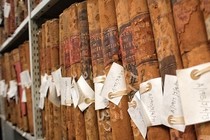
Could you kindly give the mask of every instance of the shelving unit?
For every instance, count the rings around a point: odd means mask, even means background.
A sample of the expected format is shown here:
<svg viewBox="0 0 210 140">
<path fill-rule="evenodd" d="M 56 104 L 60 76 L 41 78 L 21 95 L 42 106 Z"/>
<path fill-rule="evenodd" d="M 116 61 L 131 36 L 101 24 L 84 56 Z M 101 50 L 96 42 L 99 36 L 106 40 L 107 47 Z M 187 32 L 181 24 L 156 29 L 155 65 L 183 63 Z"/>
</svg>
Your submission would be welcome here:
<svg viewBox="0 0 210 140">
<path fill-rule="evenodd" d="M 39 72 L 38 41 L 37 34 L 40 26 L 44 23 L 46 19 L 58 18 L 65 8 L 69 7 L 72 4 L 76 2 L 80 2 L 84 0 L 42 0 L 36 7 L 35 5 L 33 1 L 34 0 L 28 0 L 28 16 L 20 25 L 15 31 L 12 36 L 7 39 L 0 47 L 0 54 L 3 54 L 5 52 L 10 51 L 15 48 L 26 40 L 29 40 L 30 48 L 30 66 L 31 72 L 30 70 L 32 82 L 33 84 L 31 88 L 32 93 L 33 109 L 33 114 L 34 132 L 34 136 L 32 136 L 28 133 L 24 132 L 15 126 L 13 126 L 11 122 L 6 121 L 4 115 L 0 116 L 2 123 L 2 128 L 7 127 L 11 128 L 10 129 L 15 131 L 21 135 L 25 138 L 31 140 L 40 140 L 44 139 L 42 135 L 42 122 L 41 111 L 38 107 L 39 101 L 39 97 L 40 77 Z"/>
</svg>

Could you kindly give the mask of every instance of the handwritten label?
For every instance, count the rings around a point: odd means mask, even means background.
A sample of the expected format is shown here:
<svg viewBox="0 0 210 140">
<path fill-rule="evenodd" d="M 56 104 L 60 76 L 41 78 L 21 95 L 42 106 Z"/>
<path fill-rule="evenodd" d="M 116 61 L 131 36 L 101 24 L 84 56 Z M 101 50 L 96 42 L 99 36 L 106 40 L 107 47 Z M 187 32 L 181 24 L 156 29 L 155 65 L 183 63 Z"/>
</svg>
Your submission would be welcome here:
<svg viewBox="0 0 210 140">
<path fill-rule="evenodd" d="M 109 102 L 108 100 L 100 95 L 103 87 L 104 85 L 104 83 L 94 83 L 95 97 L 95 110 L 98 110 L 106 108 L 108 106 Z"/>
<path fill-rule="evenodd" d="M 136 92 L 132 100 L 129 104 L 128 112 L 131 118 L 141 133 L 144 138 L 146 137 L 147 131 L 147 126 L 148 128 L 150 121 L 149 123 L 149 119 L 145 111 L 145 109 L 143 103 L 138 99 L 137 94 L 139 94 L 139 92 Z M 131 104 L 134 104 L 134 106 L 129 105 Z"/>
<path fill-rule="evenodd" d="M 7 92 L 8 98 L 11 98 L 17 95 L 17 82 L 15 80 L 11 80 L 9 83 L 9 91 Z"/>
<path fill-rule="evenodd" d="M 26 70 L 22 72 L 21 71 L 20 76 L 21 84 L 23 87 L 30 88 L 30 87 L 32 83 L 30 75 L 28 70 Z"/>
<path fill-rule="evenodd" d="M 60 81 L 60 80 L 62 76 L 61 72 L 61 68 L 59 68 L 59 69 L 53 72 L 52 71 L 52 75 L 54 83 L 55 83 L 57 96 L 60 96 L 61 94 Z"/>
<path fill-rule="evenodd" d="M 207 72 L 201 75 L 200 76 L 196 81 L 191 78 L 191 74 L 193 70 L 201 70 L 206 68 L 210 66 L 210 63 L 206 63 L 200 65 L 185 69 L 179 70 L 177 70 L 178 83 L 180 91 L 180 95 L 182 104 L 183 112 L 184 114 L 185 124 L 188 125 L 205 122 L 210 120 L 210 95 L 209 97 L 210 89 L 210 85 L 209 87 L 210 79 L 210 72 Z"/>
<path fill-rule="evenodd" d="M 80 95 L 81 97 L 80 92 L 78 86 L 75 79 L 73 79 L 72 82 L 71 90 L 71 94 L 74 106 L 76 108 L 79 103 L 80 99 Z"/>
<path fill-rule="evenodd" d="M 165 75 L 164 89 L 163 102 L 162 114 L 161 119 L 163 124 L 167 126 L 178 130 L 184 132 L 185 128 L 185 125 L 179 124 L 178 125 L 176 124 L 171 125 L 168 121 L 169 116 L 171 115 L 175 117 L 183 117 L 183 113 L 181 104 L 180 91 L 179 92 L 177 77 L 175 76 L 169 75 Z"/>
<path fill-rule="evenodd" d="M 83 98 L 80 98 L 80 104 L 77 106 L 79 107 L 81 111 L 83 111 L 95 101 L 95 99 L 94 94 L 95 94 L 93 90 L 92 89 L 85 80 L 83 76 L 81 76 L 77 82 L 78 86 L 80 90 L 80 92 L 82 96 L 81 97 Z M 92 100 L 94 101 L 91 101 Z"/>
<path fill-rule="evenodd" d="M 10 13 L 11 7 L 10 3 L 5 2 L 4 7 L 4 17 L 7 18 L 8 18 Z"/>
<path fill-rule="evenodd" d="M 40 96 L 42 97 L 46 97 L 47 96 L 47 92 L 50 85 L 49 78 L 48 80 L 48 75 L 46 74 L 43 76 L 41 76 L 41 84 L 39 92 L 40 92 Z"/>
<path fill-rule="evenodd" d="M 109 72 L 108 73 L 107 77 L 104 83 L 104 86 L 100 95 L 104 97 L 115 104 L 118 105 L 123 95 L 119 96 L 118 95 L 114 96 L 112 97 L 114 98 L 109 98 L 111 97 L 108 95 L 112 94 L 113 95 L 117 93 L 118 92 L 127 90 L 126 89 L 126 85 L 125 81 L 124 68 L 120 65 L 116 63 L 113 63 L 111 67 Z"/>
<path fill-rule="evenodd" d="M 60 100 L 60 99 L 61 98 L 57 97 L 56 90 L 56 86 L 54 82 L 53 81 L 50 85 L 49 92 L 48 100 L 54 104 L 55 106 L 60 107 L 60 103 L 61 105 Z"/>
<path fill-rule="evenodd" d="M 71 106 L 72 102 L 71 95 L 71 78 L 69 77 L 63 77 L 60 79 L 61 85 L 61 90 L 62 88 L 61 93 L 61 105 Z"/>
<path fill-rule="evenodd" d="M 161 118 L 162 104 L 162 87 L 161 78 L 154 78 L 156 79 L 152 79 L 140 84 L 140 89 L 141 98 L 142 102 L 146 105 L 146 111 L 148 115 L 152 126 L 160 125 L 161 123 Z M 146 89 L 146 87 L 148 87 L 149 82 L 152 85 L 151 90 L 147 91 L 148 92 L 142 93 L 141 91 L 145 91 L 141 89 Z"/>
</svg>

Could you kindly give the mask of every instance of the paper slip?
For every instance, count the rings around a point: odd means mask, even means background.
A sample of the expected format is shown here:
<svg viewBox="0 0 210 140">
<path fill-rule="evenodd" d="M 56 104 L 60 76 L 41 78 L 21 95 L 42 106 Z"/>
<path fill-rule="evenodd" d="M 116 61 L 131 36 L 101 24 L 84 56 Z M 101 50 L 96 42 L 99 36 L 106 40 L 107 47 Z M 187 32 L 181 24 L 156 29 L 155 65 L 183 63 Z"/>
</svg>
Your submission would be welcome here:
<svg viewBox="0 0 210 140">
<path fill-rule="evenodd" d="M 204 122 L 209 121 L 210 121 L 210 85 L 209 87 L 210 79 L 210 73 L 209 71 L 210 67 L 210 63 L 207 63 L 185 69 L 179 70 L 177 70 L 178 83 L 180 91 L 180 94 L 182 105 L 184 116 L 186 126 L 187 125 L 195 124 Z"/>
<path fill-rule="evenodd" d="M 52 73 L 53 80 L 55 83 L 57 95 L 58 96 L 62 95 L 61 94 L 61 90 L 60 79 L 62 78 L 61 69 L 60 67 L 59 69 L 53 72 Z"/>
<path fill-rule="evenodd" d="M 105 81 L 104 84 L 103 88 L 100 95 L 104 97 L 115 104 L 116 105 L 118 105 L 123 95 L 126 95 L 126 85 L 125 81 L 124 68 L 120 65 L 116 63 L 113 63 L 109 71 Z"/>
<path fill-rule="evenodd" d="M 27 102 L 27 100 L 25 88 L 23 88 L 22 93 L 21 103 L 22 102 Z"/>
<path fill-rule="evenodd" d="M 177 118 L 183 118 L 183 113 L 181 104 L 180 91 L 179 92 L 177 77 L 172 75 L 165 75 L 165 80 L 163 100 L 163 108 L 161 117 L 162 121 L 163 124 L 171 128 L 177 129 L 178 130 L 184 132 L 185 128 L 184 121 L 183 123 L 176 121 Z M 172 118 L 173 120 L 174 118 L 175 122 L 171 120 Z"/>
<path fill-rule="evenodd" d="M 48 98 L 50 102 L 52 102 L 55 106 L 60 107 L 60 103 L 61 105 L 60 100 L 60 99 L 61 98 L 57 97 L 56 91 L 56 87 L 54 82 L 52 82 L 50 86 L 49 94 Z"/>
<path fill-rule="evenodd" d="M 26 70 L 20 73 L 20 75 L 21 83 L 22 87 L 30 88 L 30 87 L 32 83 L 30 75 L 28 70 Z"/>
<path fill-rule="evenodd" d="M 74 78 L 73 77 L 71 88 L 71 94 L 74 106 L 76 108 L 79 103 L 80 99 L 80 95 L 81 97 L 80 92 L 78 86 Z"/>
<path fill-rule="evenodd" d="M 8 18 L 10 13 L 11 7 L 10 3 L 5 2 L 4 7 L 4 17 L 7 18 Z"/>
<path fill-rule="evenodd" d="M 61 91 L 61 105 L 71 106 L 72 102 L 71 93 L 72 95 L 71 88 L 71 77 L 63 77 L 60 79 L 61 85 L 60 83 L 61 87 L 62 90 Z"/>
<path fill-rule="evenodd" d="M 151 125 L 153 126 L 160 125 L 161 123 L 161 119 L 162 103 L 162 89 L 161 78 L 154 78 L 156 79 L 152 79 L 140 84 L 140 90 L 141 98 L 142 102 L 146 105 L 146 107 L 145 109 L 150 119 Z"/>
<path fill-rule="evenodd" d="M 6 94 L 8 94 L 8 98 L 12 98 L 12 97 L 16 96 L 17 92 L 17 82 L 15 80 L 11 80 L 9 84 L 10 84 L 8 93 Z"/>
<path fill-rule="evenodd" d="M 48 80 L 49 76 L 46 74 L 43 76 L 41 76 L 41 84 L 39 92 L 40 92 L 41 97 L 46 97 L 47 96 L 47 92 L 50 85 L 50 81 L 51 82 L 49 78 Z"/>
<path fill-rule="evenodd" d="M 91 87 L 89 85 L 86 81 L 82 75 L 77 82 L 79 88 L 81 92 L 80 92 L 83 98 L 80 98 L 81 101 L 79 105 L 77 106 L 79 107 L 81 111 L 83 111 L 94 102 L 95 102 L 95 94 Z"/>
<path fill-rule="evenodd" d="M 40 109 L 44 109 L 44 102 L 45 98 L 40 96 L 39 107 Z"/>
</svg>

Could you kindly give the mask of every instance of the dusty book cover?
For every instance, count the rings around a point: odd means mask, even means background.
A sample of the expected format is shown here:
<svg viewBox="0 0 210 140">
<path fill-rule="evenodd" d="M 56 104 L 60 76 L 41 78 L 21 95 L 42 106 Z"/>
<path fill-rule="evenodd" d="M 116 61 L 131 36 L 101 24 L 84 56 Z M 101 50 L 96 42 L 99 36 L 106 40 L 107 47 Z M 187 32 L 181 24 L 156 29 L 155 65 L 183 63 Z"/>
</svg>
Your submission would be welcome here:
<svg viewBox="0 0 210 140">
<path fill-rule="evenodd" d="M 63 10 L 65 11 L 60 15 L 59 16 L 59 62 L 61 69 L 63 78 L 64 77 L 66 76 L 65 67 L 65 63 L 64 65 L 65 59 L 65 53 L 64 49 L 65 45 L 65 34 L 64 36 L 65 30 L 65 26 L 64 28 L 66 15 L 67 10 Z M 67 127 L 66 122 L 67 124 L 66 117 L 65 113 L 67 108 L 67 107 L 63 105 L 61 105 L 61 132 L 62 136 L 61 136 L 63 140 L 67 140 L 68 138 Z"/>
<path fill-rule="evenodd" d="M 101 29 L 102 45 L 104 64 L 106 74 L 108 74 L 110 68 L 113 62 L 115 62 L 121 65 L 122 65 L 122 61 L 120 55 L 120 46 L 118 30 L 117 25 L 117 16 L 119 17 L 120 12 L 116 14 L 116 9 L 114 0 L 109 0 L 111 1 L 99 1 L 99 7 L 100 25 Z M 109 102 L 110 115 L 110 119 L 112 128 L 112 136 L 113 140 L 124 139 L 133 139 L 133 135 L 130 121 L 130 117 L 127 111 L 128 107 L 128 96 L 124 95 L 121 100 L 118 106 L 114 104 L 115 103 Z"/>
<path fill-rule="evenodd" d="M 177 40 L 175 27 L 173 18 L 171 1 L 167 0 L 161 0 L 157 2 L 153 0 L 147 0 L 152 24 L 156 47 L 157 54 L 158 58 L 160 71 L 163 82 L 166 74 L 172 75 L 176 75 L 176 70 L 179 69 L 183 68 L 182 61 L 178 44 Z M 174 129 L 170 129 L 170 135 L 171 139 L 182 138 L 186 136 L 188 136 L 192 138 L 190 139 L 195 139 L 195 131 L 193 126 L 187 126 L 184 133 L 180 132 L 179 131 Z"/>
<path fill-rule="evenodd" d="M 206 31 L 204 19 L 202 14 L 203 14 L 200 8 L 200 4 L 199 0 L 183 0 L 179 1 L 174 1 L 173 4 L 173 12 L 176 30 L 177 35 L 178 39 L 178 43 L 180 50 L 184 68 L 192 67 L 193 66 L 208 62 L 210 61 L 210 49 L 208 45 L 207 33 Z M 195 129 L 197 137 L 197 139 L 209 139 L 210 137 L 210 122 L 195 125 Z M 185 139 L 191 139 L 191 137 L 186 136 Z"/>
<path fill-rule="evenodd" d="M 80 34 L 80 42 L 81 64 L 81 73 L 84 78 L 91 88 L 94 89 L 93 82 L 92 68 L 90 48 L 89 31 L 88 22 L 87 7 L 87 3 L 85 0 L 84 2 L 78 3 L 77 7 L 78 17 L 78 26 Z M 95 109 L 95 105 L 93 102 L 84 112 L 85 125 L 86 135 L 86 139 L 91 139 L 98 140 L 99 138 L 98 126 L 97 121 L 97 115 Z"/>
<path fill-rule="evenodd" d="M 104 67 L 103 52 L 102 47 L 101 30 L 100 26 L 98 0 L 87 0 L 87 9 L 88 17 L 89 31 L 90 43 L 91 57 L 93 72 L 93 78 L 97 78 L 97 77 L 105 75 Z M 99 139 L 102 140 L 112 140 L 112 129 L 110 121 L 110 113 L 108 108 L 106 108 L 97 111 L 98 126 L 99 134 Z"/>
<path fill-rule="evenodd" d="M 30 74 L 30 61 L 29 57 L 30 59 L 29 52 L 30 54 L 29 49 L 29 42 L 27 41 L 23 43 L 19 48 L 21 65 L 22 69 L 22 71 L 28 70 Z M 32 135 L 34 133 L 33 130 L 34 132 L 33 117 L 32 101 L 32 97 L 31 88 L 25 88 L 26 96 L 27 103 L 26 101 L 27 107 L 28 119 L 29 131 Z"/>
</svg>

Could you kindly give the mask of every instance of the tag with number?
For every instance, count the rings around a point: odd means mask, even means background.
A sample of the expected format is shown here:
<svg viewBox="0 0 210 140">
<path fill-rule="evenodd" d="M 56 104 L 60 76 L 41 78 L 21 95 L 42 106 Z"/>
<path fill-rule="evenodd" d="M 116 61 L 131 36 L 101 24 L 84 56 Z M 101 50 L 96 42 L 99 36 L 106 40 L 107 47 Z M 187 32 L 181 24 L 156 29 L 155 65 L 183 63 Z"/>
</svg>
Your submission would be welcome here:
<svg viewBox="0 0 210 140">
<path fill-rule="evenodd" d="M 177 78 L 176 76 L 169 75 L 165 75 L 164 89 L 163 102 L 163 107 L 161 119 L 163 124 L 171 128 L 177 129 L 178 130 L 184 132 L 185 128 L 183 114 L 181 103 L 180 92 L 178 87 L 178 83 Z M 180 121 L 183 120 L 182 122 Z"/>
<path fill-rule="evenodd" d="M 53 72 L 52 73 L 53 80 L 55 84 L 56 88 L 57 96 L 60 96 L 61 94 L 61 89 L 60 85 L 61 87 L 60 82 L 61 77 L 62 79 L 61 68 L 59 68 L 59 69 Z"/>
<path fill-rule="evenodd" d="M 210 85 L 209 87 L 210 79 L 210 63 L 206 63 L 200 65 L 185 69 L 179 70 L 177 70 L 178 83 L 180 91 L 180 94 L 182 105 L 184 116 L 186 126 L 187 125 L 195 124 L 204 122 L 209 121 L 210 121 Z"/>
<path fill-rule="evenodd" d="M 135 124 L 141 133 L 144 138 L 146 137 L 147 132 L 147 128 L 149 124 L 149 119 L 145 111 L 145 109 L 142 103 L 138 98 L 136 94 L 140 94 L 139 93 L 138 91 L 134 96 L 131 102 L 129 102 L 129 107 L 128 112 L 132 120 Z"/>
<path fill-rule="evenodd" d="M 85 80 L 83 76 L 81 76 L 77 82 L 78 86 L 80 90 L 80 92 L 83 98 L 80 98 L 80 104 L 77 106 L 79 107 L 81 111 L 83 111 L 94 102 L 95 102 L 95 99 L 94 94 L 95 94 L 91 87 L 89 85 Z"/>
<path fill-rule="evenodd" d="M 162 89 L 161 78 L 154 78 L 156 79 L 152 79 L 140 84 L 140 90 L 141 98 L 142 102 L 146 105 L 146 111 L 150 119 L 152 127 L 153 126 L 160 125 L 161 123 L 161 119 L 162 103 Z"/>
<path fill-rule="evenodd" d="M 108 74 L 104 83 L 104 86 L 101 93 L 101 96 L 105 97 L 107 99 L 112 102 L 116 105 L 118 105 L 123 95 L 126 95 L 126 85 L 125 81 L 124 68 L 120 65 L 116 63 L 113 63 Z"/>
</svg>

